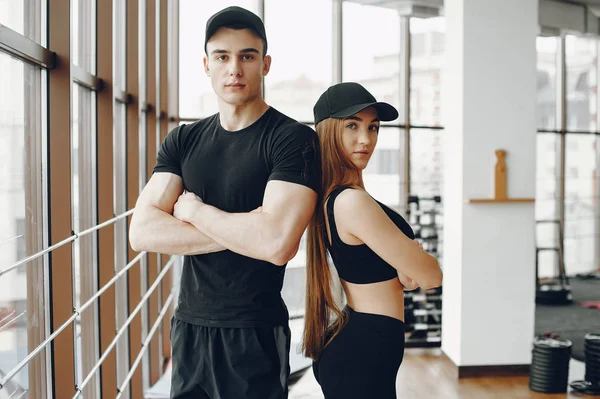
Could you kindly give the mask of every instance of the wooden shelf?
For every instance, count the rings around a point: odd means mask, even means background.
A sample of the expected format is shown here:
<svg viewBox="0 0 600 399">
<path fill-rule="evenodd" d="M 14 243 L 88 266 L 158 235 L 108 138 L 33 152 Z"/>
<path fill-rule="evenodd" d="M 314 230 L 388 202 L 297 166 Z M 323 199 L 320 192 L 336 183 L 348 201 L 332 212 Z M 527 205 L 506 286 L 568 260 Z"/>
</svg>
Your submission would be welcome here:
<svg viewBox="0 0 600 399">
<path fill-rule="evenodd" d="M 469 204 L 470 203 L 531 203 L 535 202 L 535 198 L 509 198 L 505 199 L 471 199 L 467 200 Z"/>
</svg>

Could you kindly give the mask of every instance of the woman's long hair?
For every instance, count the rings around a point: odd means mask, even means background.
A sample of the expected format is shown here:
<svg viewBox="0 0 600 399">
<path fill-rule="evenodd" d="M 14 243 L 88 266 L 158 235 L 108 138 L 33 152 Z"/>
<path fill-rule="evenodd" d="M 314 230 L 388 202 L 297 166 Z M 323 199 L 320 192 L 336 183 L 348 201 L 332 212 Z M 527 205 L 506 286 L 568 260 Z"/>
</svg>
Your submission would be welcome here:
<svg viewBox="0 0 600 399">
<path fill-rule="evenodd" d="M 328 240 L 325 218 L 324 204 L 333 190 L 340 186 L 352 186 L 357 184 L 359 171 L 352 163 L 345 154 L 342 145 L 341 137 L 344 123 L 342 119 L 329 118 L 320 122 L 316 127 L 320 145 L 322 174 L 321 179 L 321 189 L 316 209 L 308 226 L 307 233 L 307 283 L 305 325 L 302 346 L 302 351 L 306 357 L 316 360 L 325 346 L 340 332 L 346 321 L 346 315 L 336 302 L 332 289 L 332 275 L 327 260 L 326 240 Z"/>
</svg>

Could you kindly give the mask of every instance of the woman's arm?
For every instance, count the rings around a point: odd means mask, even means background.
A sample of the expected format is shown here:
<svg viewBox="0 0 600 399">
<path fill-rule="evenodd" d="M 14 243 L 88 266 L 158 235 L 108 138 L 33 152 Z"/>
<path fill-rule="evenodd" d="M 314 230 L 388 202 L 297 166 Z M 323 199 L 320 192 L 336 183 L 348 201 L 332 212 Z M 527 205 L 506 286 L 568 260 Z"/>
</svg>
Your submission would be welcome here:
<svg viewBox="0 0 600 399">
<path fill-rule="evenodd" d="M 442 282 L 442 272 L 436 258 L 424 251 L 418 242 L 409 238 L 397 227 L 376 202 L 365 191 L 353 189 L 342 192 L 336 199 L 334 206 L 335 221 L 339 232 L 353 236 L 367 245 L 379 256 L 395 268 L 405 277 L 409 278 L 418 286 L 427 289 L 440 286 Z"/>
</svg>

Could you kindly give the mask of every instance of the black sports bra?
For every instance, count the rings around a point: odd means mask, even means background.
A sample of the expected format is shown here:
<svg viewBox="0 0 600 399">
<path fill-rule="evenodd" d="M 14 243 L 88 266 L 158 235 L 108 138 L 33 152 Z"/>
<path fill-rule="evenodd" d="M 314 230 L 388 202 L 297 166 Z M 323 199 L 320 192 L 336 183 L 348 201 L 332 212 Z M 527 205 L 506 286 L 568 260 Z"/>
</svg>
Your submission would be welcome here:
<svg viewBox="0 0 600 399">
<path fill-rule="evenodd" d="M 334 202 L 338 195 L 343 191 L 351 187 L 344 186 L 334 189 L 330 195 L 326 206 L 331 234 L 331 243 L 326 240 L 328 250 L 332 258 L 339 275 L 342 279 L 351 283 L 360 284 L 366 284 L 389 280 L 393 278 L 397 277 L 397 270 L 390 265 L 381 258 L 365 244 L 355 245 L 350 245 L 343 242 L 339 236 L 335 222 L 334 213 Z M 412 229 L 402 216 L 393 210 L 376 200 L 388 216 L 405 235 L 411 239 L 415 237 Z"/>
</svg>

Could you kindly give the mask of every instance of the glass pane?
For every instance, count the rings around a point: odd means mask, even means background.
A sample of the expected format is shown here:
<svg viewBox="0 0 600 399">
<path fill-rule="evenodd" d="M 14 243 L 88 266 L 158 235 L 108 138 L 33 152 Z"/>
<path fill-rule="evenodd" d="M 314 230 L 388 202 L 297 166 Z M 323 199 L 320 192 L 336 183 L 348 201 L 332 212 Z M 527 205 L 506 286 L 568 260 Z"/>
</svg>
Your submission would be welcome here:
<svg viewBox="0 0 600 399">
<path fill-rule="evenodd" d="M 43 244 L 42 232 L 44 227 L 42 214 L 43 200 L 41 168 L 42 141 L 41 118 L 41 71 L 0 53 L 0 147 L 0 204 L 0 266 L 2 270 L 39 251 Z M 45 339 L 46 315 L 44 306 L 47 291 L 43 277 L 44 259 L 39 259 L 18 267 L 0 277 L 0 378 L 12 370 L 40 342 Z M 19 397 L 29 390 L 30 378 L 28 366 L 24 368 L 2 388 L 1 395 Z M 38 355 L 32 362 L 43 362 L 43 356 Z"/>
<path fill-rule="evenodd" d="M 445 53 L 445 18 L 438 17 L 426 19 L 410 18 L 411 44 L 410 80 L 411 90 L 411 121 L 412 125 L 429 126 L 441 126 L 441 68 Z"/>
<path fill-rule="evenodd" d="M 566 138 L 565 206 L 565 266 L 569 275 L 592 272 L 596 269 L 595 254 L 595 247 L 597 240 L 595 229 L 597 224 L 596 217 L 596 210 L 597 206 L 595 172 L 597 167 L 596 150 L 596 135 L 589 135 L 569 134 Z"/>
<path fill-rule="evenodd" d="M 113 138 L 114 168 L 113 184 L 114 188 L 114 215 L 120 215 L 126 212 L 126 163 L 127 159 L 126 148 L 126 127 L 127 105 L 118 102 L 115 106 L 115 126 Z M 127 262 L 127 217 L 115 222 L 115 272 L 119 271 L 124 268 Z M 115 282 L 116 307 L 115 311 L 116 329 L 122 328 L 128 316 L 127 287 L 127 275 L 124 275 Z M 129 362 L 129 350 L 127 334 L 123 334 L 116 345 L 117 361 L 117 382 L 119 386 L 123 383 L 128 372 Z"/>
<path fill-rule="evenodd" d="M 238 0 L 229 2 L 225 5 L 221 2 L 211 2 L 192 0 L 180 0 L 180 7 L 179 23 L 180 35 L 179 52 L 180 56 L 179 67 L 180 90 L 179 95 L 180 116 L 193 118 L 207 116 L 218 112 L 216 96 L 213 91 L 209 79 L 204 72 L 203 68 L 205 25 L 208 18 L 218 11 L 230 5 L 240 6 L 258 14 L 258 0 Z M 266 36 L 270 39 L 269 31 Z"/>
<path fill-rule="evenodd" d="M 581 131 L 593 131 L 597 130 L 597 53 L 597 39 L 572 36 L 566 36 L 566 43 L 567 89 L 567 129 Z"/>
<path fill-rule="evenodd" d="M 305 314 L 305 302 L 306 280 L 306 272 L 305 263 L 301 266 L 296 267 L 295 263 L 291 260 L 286 268 L 284 282 L 281 294 L 284 301 L 291 317 Z M 298 255 L 302 253 L 301 258 L 305 261 L 306 257 L 305 256 L 306 248 L 304 245 L 304 250 L 300 249 Z"/>
<path fill-rule="evenodd" d="M 411 129 L 410 140 L 410 194 L 414 196 L 423 197 L 427 198 L 442 195 L 443 174 L 442 141 L 443 130 L 425 129 Z"/>
<path fill-rule="evenodd" d="M 44 44 L 45 40 L 45 25 L 41 23 L 45 18 L 40 17 L 45 8 L 41 5 L 45 1 L 25 0 L 0 0 L 0 24 L 4 25 L 14 31 L 38 43 Z"/>
<path fill-rule="evenodd" d="M 399 77 L 401 61 L 398 50 L 400 46 L 400 18 L 396 10 L 375 6 L 369 6 L 348 2 L 343 2 L 343 81 L 355 81 L 360 83 L 364 86 L 375 96 L 378 101 L 386 101 L 400 109 L 400 86 Z"/>
<path fill-rule="evenodd" d="M 558 215 L 559 182 L 560 170 L 560 137 L 558 134 L 546 133 L 538 133 L 536 138 L 537 142 L 536 167 L 536 183 L 535 214 L 536 220 L 558 220 Z M 538 231 L 538 245 L 546 246 L 549 243 L 543 244 L 539 240 L 555 240 L 557 237 L 546 237 L 540 234 L 539 228 Z M 555 246 L 557 242 L 553 242 L 550 246 Z M 554 231 L 553 228 L 548 231 Z"/>
<path fill-rule="evenodd" d="M 114 40 L 114 61 L 115 65 L 114 72 L 115 86 L 119 89 L 124 92 L 126 91 L 126 40 Z M 116 38 L 124 38 L 126 34 L 126 2 L 117 0 L 114 0 L 114 30 Z"/>
<path fill-rule="evenodd" d="M 559 228 L 559 208 L 560 156 L 560 135 L 552 133 L 538 133 L 536 139 L 536 183 L 535 206 L 536 230 L 536 248 L 558 248 Z M 538 273 L 540 278 L 557 276 L 558 270 L 558 251 L 547 249 L 538 251 Z M 546 126 L 546 128 L 556 128 L 553 126 Z"/>
<path fill-rule="evenodd" d="M 73 8 L 72 18 L 73 18 L 72 30 L 73 50 L 73 64 L 76 65 L 93 74 L 96 74 L 96 29 L 95 0 L 76 0 L 72 2 Z"/>
<path fill-rule="evenodd" d="M 95 176 L 95 142 L 93 112 L 94 107 L 93 100 L 95 96 L 89 89 L 73 84 L 73 114 L 71 143 L 72 147 L 71 167 L 72 171 L 72 225 L 75 232 L 80 232 L 95 226 L 95 192 L 94 188 Z M 96 232 L 82 236 L 73 242 L 73 272 L 74 302 L 77 310 L 94 294 L 97 280 L 95 271 L 97 267 L 95 254 L 95 242 Z M 97 355 L 96 337 L 97 333 L 97 306 L 93 305 L 84 311 L 75 321 L 75 361 L 76 383 L 81 383 L 87 376 Z M 96 381 L 92 380 L 84 389 L 84 396 L 93 395 Z"/>
<path fill-rule="evenodd" d="M 404 204 L 400 204 L 405 188 L 404 176 L 403 172 L 404 168 L 404 130 L 402 129 L 382 126 L 379 131 L 378 140 L 374 151 L 369 163 L 363 172 L 363 179 L 367 190 L 374 198 L 387 205 L 398 210 L 404 209 Z"/>
<path fill-rule="evenodd" d="M 302 2 L 294 0 L 266 0 L 265 5 L 265 20 L 269 43 L 269 53 L 273 58 L 271 70 L 265 80 L 265 98 L 268 103 L 289 116 L 302 122 L 313 122 L 313 107 L 320 95 L 331 85 L 332 71 L 332 0 L 306 0 Z M 282 15 L 294 15 L 294 18 L 281 18 Z M 311 29 L 306 29 L 306 23 L 310 19 Z M 289 32 L 303 32 L 303 35 L 294 35 Z"/>
<path fill-rule="evenodd" d="M 558 38 L 554 37 L 538 37 L 536 41 L 537 53 L 537 77 L 538 117 L 537 128 L 542 129 L 555 130 L 559 128 L 557 114 L 557 99 L 556 95 L 557 87 L 557 54 Z"/>
</svg>

